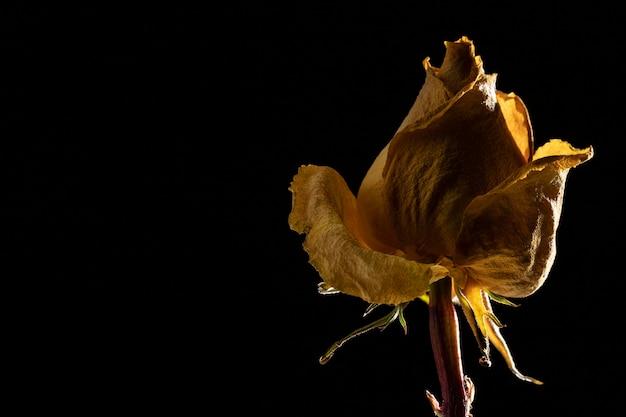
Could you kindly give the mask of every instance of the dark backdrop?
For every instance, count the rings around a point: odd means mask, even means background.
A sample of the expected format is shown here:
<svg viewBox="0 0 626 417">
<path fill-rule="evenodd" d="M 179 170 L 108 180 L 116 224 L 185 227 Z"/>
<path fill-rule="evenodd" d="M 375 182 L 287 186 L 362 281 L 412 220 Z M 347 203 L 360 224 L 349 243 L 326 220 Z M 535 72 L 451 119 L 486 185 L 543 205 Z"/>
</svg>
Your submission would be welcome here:
<svg viewBox="0 0 626 417">
<path fill-rule="evenodd" d="M 379 414 L 431 415 L 424 390 L 440 395 L 428 337 L 427 307 L 418 301 L 407 307 L 408 336 L 396 324 L 347 343 L 326 366 L 316 362 L 330 344 L 363 324 L 364 301 L 344 295 L 322 297 L 315 292 L 319 279 L 301 247 L 303 237 L 288 229 L 289 183 L 301 164 L 330 165 L 340 172 L 355 192 L 367 168 L 398 127 L 423 83 L 422 60 L 428 55 L 437 66 L 444 55 L 443 41 L 468 35 L 485 61 L 485 71 L 498 73 L 498 89 L 520 94 L 529 109 L 538 145 L 555 136 L 580 147 L 594 145 L 596 156 L 569 174 L 559 234 L 557 261 L 544 287 L 517 308 L 498 306 L 496 313 L 507 326 L 503 331 L 521 371 L 546 382 L 541 388 L 517 380 L 494 351 L 492 369 L 483 369 L 468 325 L 461 323 L 466 372 L 478 387 L 473 414 L 479 417 L 510 415 L 617 415 L 623 389 L 623 329 L 618 308 L 623 304 L 620 265 L 623 227 L 622 176 L 618 159 L 622 150 L 623 49 L 618 8 L 598 3 L 561 7 L 549 1 L 537 7 L 488 4 L 458 6 L 403 2 L 278 5 L 258 2 L 232 2 L 220 8 L 192 3 L 174 6 L 84 6 L 79 8 L 8 6 L 2 16 L 3 98 L 8 107 L 2 115 L 5 180 L 6 265 L 5 280 L 22 284 L 24 289 L 7 297 L 21 300 L 9 322 L 18 323 L 19 336 L 8 340 L 19 348 L 20 383 L 13 384 L 27 396 L 21 406 L 90 415 L 98 409 L 151 411 L 178 408 L 176 415 L 255 413 L 352 415 Z"/>
</svg>

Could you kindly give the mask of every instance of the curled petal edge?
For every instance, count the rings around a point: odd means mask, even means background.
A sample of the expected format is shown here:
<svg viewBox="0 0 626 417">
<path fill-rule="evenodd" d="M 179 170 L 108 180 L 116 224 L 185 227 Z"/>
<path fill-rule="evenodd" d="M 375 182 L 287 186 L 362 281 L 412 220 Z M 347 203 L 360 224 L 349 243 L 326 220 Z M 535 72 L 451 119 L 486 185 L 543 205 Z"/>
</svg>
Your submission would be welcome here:
<svg viewBox="0 0 626 417">
<path fill-rule="evenodd" d="M 475 55 L 474 43 L 466 37 L 462 37 L 454 42 L 444 42 L 446 53 L 444 60 L 440 68 L 431 65 L 429 57 L 425 58 L 422 63 L 426 76 L 425 81 L 413 105 L 398 129 L 398 132 L 405 130 L 411 131 L 419 128 L 423 128 L 446 113 L 447 109 L 453 105 L 466 93 L 471 90 L 474 86 L 485 74 L 481 57 Z"/>
<path fill-rule="evenodd" d="M 330 167 L 308 165 L 300 167 L 291 184 L 292 200 L 292 210 L 289 216 L 289 224 L 291 229 L 306 236 L 303 246 L 309 256 L 309 260 L 327 285 L 343 293 L 359 297 L 370 303 L 396 305 L 413 300 L 426 294 L 431 283 L 448 275 L 448 269 L 438 264 L 423 264 L 403 258 L 401 252 L 390 254 L 373 251 L 359 240 L 355 197 L 339 173 Z"/>
</svg>

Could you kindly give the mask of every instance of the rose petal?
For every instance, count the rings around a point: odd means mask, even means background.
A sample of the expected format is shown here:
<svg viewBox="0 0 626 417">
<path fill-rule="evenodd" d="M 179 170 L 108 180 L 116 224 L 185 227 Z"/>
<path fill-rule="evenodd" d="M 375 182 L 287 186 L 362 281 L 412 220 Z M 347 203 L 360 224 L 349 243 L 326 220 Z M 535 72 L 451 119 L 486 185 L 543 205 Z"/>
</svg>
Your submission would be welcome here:
<svg viewBox="0 0 626 417">
<path fill-rule="evenodd" d="M 510 132 L 519 150 L 527 163 L 531 160 L 534 146 L 534 141 L 533 134 L 527 109 L 523 102 L 518 96 L 513 93 L 506 94 L 497 90 L 497 100 Z"/>
<path fill-rule="evenodd" d="M 454 262 L 461 267 L 485 289 L 506 297 L 525 297 L 535 292 L 544 282 L 555 258 L 556 250 L 555 238 L 561 211 L 565 182 L 569 169 L 591 158 L 593 154 L 592 148 L 576 149 L 564 141 L 553 141 L 536 151 L 534 161 L 520 168 L 499 186 L 490 192 L 474 199 L 465 211 L 458 238 Z"/>
<path fill-rule="evenodd" d="M 424 62 L 426 80 L 414 104 L 392 140 L 378 156 L 364 178 L 357 196 L 357 207 L 361 238 L 373 249 L 387 253 L 399 247 L 411 258 L 421 262 L 433 262 L 442 255 L 452 255 L 463 211 L 475 196 L 485 193 L 496 186 L 518 167 L 528 162 L 532 147 L 532 133 L 526 108 L 520 99 L 513 94 L 505 94 L 495 89 L 496 75 L 485 75 L 480 57 L 474 55 L 474 44 L 465 36 L 455 42 L 445 42 L 446 54 L 441 68 L 431 67 L 428 57 Z"/>
<path fill-rule="evenodd" d="M 430 58 L 424 59 L 423 64 L 426 74 L 426 79 L 412 107 L 398 129 L 400 131 L 406 128 L 412 130 L 420 125 L 427 124 L 436 114 L 440 113 L 451 104 L 450 100 L 456 95 L 460 96 L 473 87 L 474 83 L 484 74 L 481 58 L 473 54 L 475 50 L 472 41 L 464 36 L 455 42 L 444 42 L 446 53 L 441 68 L 434 67 L 430 63 Z"/>
<path fill-rule="evenodd" d="M 573 156 L 574 158 L 569 158 L 563 159 L 564 168 L 573 167 L 569 165 L 578 159 L 576 155 L 587 157 L 582 161 L 589 159 L 593 156 L 593 151 L 591 148 L 581 149 L 577 149 L 567 142 L 559 139 L 552 139 L 536 150 L 533 156 L 533 160 L 537 160 L 548 157 Z"/>
<path fill-rule="evenodd" d="M 316 269 L 326 284 L 346 294 L 357 296 L 370 303 L 385 304 L 398 304 L 412 300 L 423 295 L 428 291 L 430 283 L 447 275 L 448 271 L 443 266 L 421 264 L 398 256 L 372 251 L 361 244 L 357 238 L 356 213 L 356 200 L 341 176 L 333 168 L 308 165 L 300 168 L 290 187 L 293 194 L 292 211 L 289 217 L 290 227 L 297 232 L 307 234 L 303 246 L 309 256 L 309 261 Z"/>
<path fill-rule="evenodd" d="M 468 38 L 463 37 L 455 42 L 444 42 L 447 52 L 441 68 L 431 66 L 429 58 L 424 59 L 423 64 L 426 74 L 426 79 L 412 107 L 398 129 L 398 132 L 406 129 L 413 130 L 419 126 L 423 127 L 429 123 L 435 115 L 441 112 L 452 104 L 467 91 L 472 88 L 478 77 L 484 74 L 480 58 L 474 56 L 474 46 Z M 378 251 L 389 253 L 398 248 L 404 246 L 398 240 L 393 231 L 383 198 L 383 169 L 386 164 L 389 144 L 380 153 L 368 171 L 359 189 L 357 197 L 357 207 L 361 236 L 362 240 L 371 248 Z M 456 95 L 456 100 L 450 100 Z"/>
<path fill-rule="evenodd" d="M 407 128 L 395 135 L 389 146 L 386 165 L 382 173 L 385 210 L 402 249 L 421 262 L 432 262 L 442 255 L 452 255 L 464 210 L 476 196 L 486 193 L 497 186 L 519 167 L 527 163 L 510 131 L 506 120 L 496 103 L 495 76 L 486 75 L 474 84 L 473 88 L 455 97 L 450 105 L 427 125 L 411 130 Z"/>
<path fill-rule="evenodd" d="M 464 36 L 454 42 L 445 41 L 446 53 L 442 64 L 439 69 L 435 69 L 438 78 L 442 80 L 447 88 L 453 95 L 456 94 L 478 79 L 484 72 L 481 58 L 475 55 L 475 48 L 472 41 Z"/>
<path fill-rule="evenodd" d="M 368 247 L 376 251 L 387 253 L 394 253 L 399 248 L 403 246 L 397 239 L 393 231 L 390 217 L 387 213 L 385 203 L 383 197 L 383 190 L 384 184 L 382 173 L 387 157 L 388 146 L 383 149 L 369 169 L 359 189 L 356 203 L 360 238 Z"/>
</svg>

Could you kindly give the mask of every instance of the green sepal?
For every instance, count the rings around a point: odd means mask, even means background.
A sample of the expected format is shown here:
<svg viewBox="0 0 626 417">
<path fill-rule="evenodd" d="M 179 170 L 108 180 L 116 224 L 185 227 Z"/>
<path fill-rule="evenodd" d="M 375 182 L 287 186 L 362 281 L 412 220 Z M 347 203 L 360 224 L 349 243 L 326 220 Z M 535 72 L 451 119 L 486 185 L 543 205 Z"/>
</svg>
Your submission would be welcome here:
<svg viewBox="0 0 626 417">
<path fill-rule="evenodd" d="M 478 344 L 480 350 L 483 355 L 480 362 L 486 364 L 490 364 L 490 357 L 489 340 L 486 334 L 482 334 L 476 321 L 475 315 L 468 299 L 458 286 L 455 286 L 455 291 L 463 312 Z"/>
<path fill-rule="evenodd" d="M 501 304 L 513 307 L 519 307 L 519 304 L 514 303 L 506 298 L 488 291 L 486 291 L 486 292 L 489 297 L 489 298 L 498 303 Z"/>
<path fill-rule="evenodd" d="M 398 319 L 406 335 L 407 332 L 407 327 L 405 318 L 403 313 L 404 309 L 409 303 L 409 302 L 394 305 L 390 313 L 379 319 L 352 332 L 338 341 L 332 344 L 325 354 L 320 357 L 319 362 L 321 364 L 326 364 L 332 357 L 336 351 L 348 341 L 353 338 L 376 328 L 383 330 L 390 324 L 397 319 Z M 368 314 L 375 308 L 378 307 L 378 304 L 370 304 L 366 310 L 364 316 Z"/>
</svg>

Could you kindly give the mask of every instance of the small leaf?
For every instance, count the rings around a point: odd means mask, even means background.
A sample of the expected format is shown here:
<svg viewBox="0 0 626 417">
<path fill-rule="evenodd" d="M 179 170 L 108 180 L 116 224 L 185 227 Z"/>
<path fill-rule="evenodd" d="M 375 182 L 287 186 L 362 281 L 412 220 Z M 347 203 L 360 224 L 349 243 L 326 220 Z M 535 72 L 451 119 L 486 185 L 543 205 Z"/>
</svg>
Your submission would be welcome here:
<svg viewBox="0 0 626 417">
<path fill-rule="evenodd" d="M 493 293 L 489 291 L 486 291 L 489 297 L 489 298 L 498 303 L 501 304 L 513 307 L 519 307 L 519 304 L 514 303 L 506 298 Z"/>
<path fill-rule="evenodd" d="M 340 293 L 340 291 L 336 290 L 334 287 L 330 286 L 324 282 L 323 281 L 318 284 L 318 293 L 322 295 L 332 295 Z"/>
<path fill-rule="evenodd" d="M 381 305 L 377 303 L 370 303 L 363 315 L 363 317 L 364 317 L 368 316 L 371 312 L 379 306 Z"/>
<path fill-rule="evenodd" d="M 322 365 L 327 363 L 332 357 L 336 351 L 348 341 L 373 329 L 379 328 L 382 331 L 391 323 L 400 317 L 400 322 L 406 333 L 406 323 L 402 312 L 404 308 L 408 303 L 402 303 L 398 305 L 395 305 L 392 311 L 385 316 L 352 332 L 338 341 L 332 344 L 325 354 L 320 357 L 319 362 Z M 371 305 L 368 308 L 369 312 L 378 305 Z"/>
</svg>

